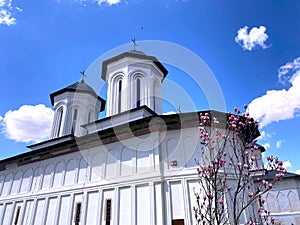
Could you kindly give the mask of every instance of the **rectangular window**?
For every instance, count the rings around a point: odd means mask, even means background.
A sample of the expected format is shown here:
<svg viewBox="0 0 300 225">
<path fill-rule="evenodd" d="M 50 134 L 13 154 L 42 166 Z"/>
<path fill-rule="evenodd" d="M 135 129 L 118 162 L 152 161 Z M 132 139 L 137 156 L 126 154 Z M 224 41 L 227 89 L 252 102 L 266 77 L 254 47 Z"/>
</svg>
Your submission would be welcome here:
<svg viewBox="0 0 300 225">
<path fill-rule="evenodd" d="M 104 213 L 105 217 L 104 219 L 105 221 L 105 225 L 110 225 L 111 219 L 112 204 L 112 200 L 110 199 L 106 199 L 105 202 L 105 215 Z"/>
<path fill-rule="evenodd" d="M 263 202 L 262 197 L 259 197 L 258 200 L 258 205 L 260 209 L 264 210 L 264 206 Z"/>
<path fill-rule="evenodd" d="M 177 220 L 172 220 L 172 225 L 184 225 L 184 219 L 175 219 Z"/>
<path fill-rule="evenodd" d="M 75 211 L 74 221 L 75 225 L 79 225 L 81 214 L 81 206 L 82 206 L 81 202 L 77 202 L 76 204 Z"/>
<path fill-rule="evenodd" d="M 12 224 L 17 225 L 18 223 L 19 218 L 21 207 L 22 206 L 18 206 L 17 209 L 14 221 L 14 223 Z"/>
</svg>

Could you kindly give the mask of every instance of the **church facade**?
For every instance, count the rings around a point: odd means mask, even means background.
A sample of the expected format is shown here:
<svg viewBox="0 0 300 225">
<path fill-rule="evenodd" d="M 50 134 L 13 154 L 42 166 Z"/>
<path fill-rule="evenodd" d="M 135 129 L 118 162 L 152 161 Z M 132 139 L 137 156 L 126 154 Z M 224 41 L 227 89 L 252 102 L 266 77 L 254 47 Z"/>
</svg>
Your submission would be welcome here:
<svg viewBox="0 0 300 225">
<path fill-rule="evenodd" d="M 129 51 L 114 57 L 103 62 L 101 78 L 107 82 L 107 101 L 98 96 L 83 80 L 51 94 L 50 98 L 55 112 L 51 134 L 49 140 L 29 146 L 31 151 L 0 161 L 0 224 L 7 225 L 100 225 L 189 225 L 196 224 L 193 215 L 193 207 L 196 201 L 193 189 L 199 187 L 195 160 L 200 158 L 199 133 L 199 112 L 167 115 L 162 115 L 162 83 L 168 72 L 156 58 L 137 51 Z M 106 106 L 106 118 L 98 120 L 98 115 Z M 207 113 L 221 116 L 226 114 L 208 110 Z"/>
</svg>

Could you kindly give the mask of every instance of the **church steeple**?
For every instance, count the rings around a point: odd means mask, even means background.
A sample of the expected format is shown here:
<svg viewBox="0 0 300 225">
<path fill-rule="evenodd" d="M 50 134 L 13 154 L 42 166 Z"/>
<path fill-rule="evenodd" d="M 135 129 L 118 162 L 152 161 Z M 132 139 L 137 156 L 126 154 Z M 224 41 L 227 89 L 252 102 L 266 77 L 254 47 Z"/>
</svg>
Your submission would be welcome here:
<svg viewBox="0 0 300 225">
<path fill-rule="evenodd" d="M 98 114 L 104 110 L 105 104 L 105 100 L 98 96 L 93 89 L 84 82 L 84 78 L 85 74 L 83 72 L 81 81 L 73 84 L 67 87 L 55 92 L 50 95 L 51 103 L 54 107 L 54 111 L 55 111 L 51 134 L 50 138 L 52 139 L 70 134 L 77 136 L 85 135 L 86 133 L 85 129 L 80 126 L 98 119 Z"/>
<path fill-rule="evenodd" d="M 164 66 L 159 62 L 157 58 L 153 56 L 149 56 L 142 52 L 134 50 L 131 51 L 126 52 L 116 56 L 103 62 L 102 69 L 102 79 L 107 82 L 108 86 L 107 97 L 107 106 L 106 115 L 109 116 L 115 115 L 119 113 L 145 105 L 158 114 L 162 114 L 161 85 L 168 72 Z"/>
</svg>

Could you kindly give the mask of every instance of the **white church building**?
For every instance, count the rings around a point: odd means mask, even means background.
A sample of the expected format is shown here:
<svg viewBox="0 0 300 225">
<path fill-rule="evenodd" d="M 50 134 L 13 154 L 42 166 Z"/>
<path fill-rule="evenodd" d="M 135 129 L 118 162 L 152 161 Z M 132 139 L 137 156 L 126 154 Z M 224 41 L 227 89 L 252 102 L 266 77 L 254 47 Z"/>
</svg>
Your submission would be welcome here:
<svg viewBox="0 0 300 225">
<path fill-rule="evenodd" d="M 200 157 L 199 136 L 199 112 L 162 115 L 162 83 L 168 72 L 156 57 L 136 51 L 128 51 L 103 62 L 101 78 L 107 82 L 107 101 L 103 99 L 83 80 L 49 95 L 55 112 L 50 139 L 30 146 L 31 151 L 8 158 L 0 161 L 0 225 L 184 225 L 196 224 L 193 215 L 193 207 L 196 201 L 193 189 L 199 187 L 195 159 Z M 106 109 L 106 118 L 98 120 L 98 114 Z M 206 111 L 211 114 L 223 115 L 225 114 L 213 111 Z"/>
</svg>

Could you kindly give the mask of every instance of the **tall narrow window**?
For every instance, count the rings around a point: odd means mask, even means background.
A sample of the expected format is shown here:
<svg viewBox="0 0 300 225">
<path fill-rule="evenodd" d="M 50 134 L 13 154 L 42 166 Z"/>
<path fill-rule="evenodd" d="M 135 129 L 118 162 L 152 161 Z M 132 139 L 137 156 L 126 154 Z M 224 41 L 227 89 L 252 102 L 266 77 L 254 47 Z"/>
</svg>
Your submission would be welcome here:
<svg viewBox="0 0 300 225">
<path fill-rule="evenodd" d="M 77 117 L 78 111 L 76 108 L 73 112 L 73 118 L 72 127 L 72 131 L 71 131 L 73 135 L 75 132 L 77 121 Z"/>
<path fill-rule="evenodd" d="M 91 112 L 89 112 L 88 115 L 88 123 L 92 122 L 91 121 Z"/>
<path fill-rule="evenodd" d="M 153 85 L 153 108 L 155 112 L 155 107 L 156 95 L 155 86 L 156 88 L 155 82 Z"/>
<path fill-rule="evenodd" d="M 111 223 L 111 218 L 112 204 L 112 200 L 110 199 L 106 199 L 105 202 L 105 213 L 104 217 L 105 215 L 104 221 L 105 219 L 105 225 L 110 225 Z"/>
<path fill-rule="evenodd" d="M 75 225 L 79 225 L 80 221 L 81 213 L 81 202 L 77 202 L 76 205 L 75 210 L 74 223 Z"/>
<path fill-rule="evenodd" d="M 55 137 L 59 137 L 60 135 L 60 133 L 62 125 L 63 111 L 63 107 L 60 107 L 57 112 L 57 119 L 58 127 L 57 132 L 55 136 Z"/>
<path fill-rule="evenodd" d="M 17 225 L 18 223 L 19 218 L 21 207 L 22 206 L 18 206 L 17 209 L 14 221 L 14 223 L 12 224 Z"/>
<path fill-rule="evenodd" d="M 122 89 L 122 81 L 121 79 L 118 83 L 118 113 L 122 112 L 121 111 L 121 101 L 122 97 L 121 93 Z"/>
<path fill-rule="evenodd" d="M 139 107 L 140 107 L 141 103 L 141 98 L 140 100 L 141 96 L 141 93 L 140 95 L 141 89 L 141 82 L 139 78 L 135 81 L 137 82 L 137 87 L 136 91 L 137 91 L 136 95 L 137 97 L 137 101 L 136 106 Z"/>
</svg>

